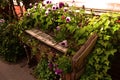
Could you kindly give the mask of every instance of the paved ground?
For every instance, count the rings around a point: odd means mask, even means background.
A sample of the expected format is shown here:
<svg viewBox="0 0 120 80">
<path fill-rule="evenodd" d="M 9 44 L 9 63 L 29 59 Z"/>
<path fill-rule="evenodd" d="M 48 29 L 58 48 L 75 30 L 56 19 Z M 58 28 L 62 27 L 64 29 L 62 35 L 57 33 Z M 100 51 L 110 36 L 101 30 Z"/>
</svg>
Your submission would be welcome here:
<svg viewBox="0 0 120 80">
<path fill-rule="evenodd" d="M 22 61 L 22 62 L 15 64 L 6 62 L 2 60 L 0 60 L 0 80 L 36 80 L 31 74 L 32 69 L 28 68 L 28 66 L 23 64 L 26 63 Z"/>
</svg>

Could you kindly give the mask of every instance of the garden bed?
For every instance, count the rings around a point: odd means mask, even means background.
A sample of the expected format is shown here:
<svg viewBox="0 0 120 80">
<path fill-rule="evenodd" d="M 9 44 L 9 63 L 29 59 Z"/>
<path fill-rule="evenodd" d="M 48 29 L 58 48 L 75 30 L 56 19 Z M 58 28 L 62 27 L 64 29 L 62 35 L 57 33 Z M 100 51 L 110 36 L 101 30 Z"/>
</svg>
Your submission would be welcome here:
<svg viewBox="0 0 120 80">
<path fill-rule="evenodd" d="M 107 13 L 99 15 L 95 15 L 93 11 L 92 10 L 90 15 L 85 13 L 85 9 L 84 7 L 79 10 L 76 11 L 77 8 L 73 6 L 71 7 L 66 6 L 64 3 L 59 3 L 59 6 L 62 5 L 62 7 L 58 9 L 58 5 L 55 5 L 48 2 L 44 7 L 41 3 L 37 5 L 36 4 L 30 9 L 26 12 L 24 16 L 21 20 L 18 25 L 18 30 L 21 29 L 21 31 L 19 31 L 19 36 L 23 42 L 29 46 L 30 46 L 31 50 L 31 55 L 35 55 L 38 59 L 38 63 L 39 62 L 35 71 L 38 77 L 38 79 L 46 79 L 50 80 L 50 79 L 54 80 L 55 78 L 59 79 L 63 77 L 62 74 L 66 74 L 68 73 L 72 76 L 72 80 L 80 78 L 82 80 L 97 79 L 95 80 L 104 79 L 111 79 L 109 75 L 108 76 L 107 71 L 110 67 L 110 64 L 109 57 L 113 55 L 118 49 L 115 47 L 116 43 L 116 36 L 114 39 L 114 36 L 117 30 L 119 30 L 119 17 L 117 13 Z M 85 69 L 84 65 L 87 64 L 86 68 Z M 80 77 L 83 72 L 84 70 L 84 74 Z M 86 56 L 90 53 L 91 53 L 88 57 Z"/>
<path fill-rule="evenodd" d="M 115 53 L 119 53 L 120 52 L 120 48 L 119 44 L 120 40 L 120 14 L 116 12 L 112 12 L 108 13 L 109 12 L 103 11 L 106 13 L 100 15 L 95 13 L 93 9 L 90 9 L 90 14 L 86 13 L 86 9 L 84 6 L 80 8 L 73 6 L 69 6 L 65 3 L 61 2 L 57 4 L 52 4 L 51 0 L 45 0 L 46 2 L 45 4 L 41 3 L 36 3 L 33 5 L 31 5 L 31 9 L 28 9 L 20 20 L 15 22 L 15 21 L 9 23 L 3 19 L 0 19 L 0 44 L 0 55 L 4 56 L 6 60 L 10 61 L 14 61 L 14 62 L 26 52 L 28 59 L 28 63 L 30 62 L 32 58 L 33 58 L 37 59 L 38 63 L 34 71 L 36 72 L 34 72 L 38 79 L 47 80 L 51 80 L 66 79 L 66 75 L 67 76 L 67 80 L 71 80 L 69 79 L 75 80 L 79 78 L 80 76 L 80 80 L 111 80 L 111 76 L 108 73 L 108 71 L 111 67 L 111 61 L 110 61 L 114 56 Z"/>
<path fill-rule="evenodd" d="M 91 35 L 85 43 L 85 44 L 80 47 L 80 48 L 75 54 L 72 58 L 71 62 L 72 61 L 71 69 L 72 67 L 72 72 L 69 73 L 69 77 L 68 79 L 68 74 L 66 74 L 61 78 L 64 78 L 64 80 L 75 80 L 79 79 L 80 75 L 83 73 L 85 66 L 85 61 L 87 56 L 91 51 L 95 44 L 97 39 L 97 34 L 92 34 L 94 35 Z M 49 56 L 51 55 L 50 52 L 53 52 L 53 49 L 57 51 L 61 52 L 65 55 L 67 55 L 67 48 L 60 46 L 62 45 L 57 44 L 57 42 L 49 35 L 39 30 L 35 29 L 30 29 L 32 30 L 26 30 L 26 34 L 27 33 L 41 42 L 43 43 L 41 44 L 45 44 L 40 46 L 42 47 L 40 48 L 38 47 L 39 49 L 39 55 L 38 53 L 36 54 L 35 54 L 37 57 L 38 58 L 37 61 L 41 59 L 39 58 L 38 57 L 39 56 L 43 53 L 41 52 L 44 46 L 46 49 L 50 47 L 50 48 L 54 48 L 50 50 L 47 55 Z M 46 48 L 44 45 L 47 45 Z M 34 46 L 36 47 L 38 46 L 36 46 Z"/>
</svg>

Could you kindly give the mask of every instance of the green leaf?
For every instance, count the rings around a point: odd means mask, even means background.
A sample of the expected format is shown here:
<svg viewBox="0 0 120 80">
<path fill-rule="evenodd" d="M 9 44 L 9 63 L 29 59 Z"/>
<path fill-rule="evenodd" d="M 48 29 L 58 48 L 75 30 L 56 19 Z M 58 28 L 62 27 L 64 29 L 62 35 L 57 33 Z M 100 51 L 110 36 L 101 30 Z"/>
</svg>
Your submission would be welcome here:
<svg viewBox="0 0 120 80">
<path fill-rule="evenodd" d="M 104 52 L 105 49 L 97 48 L 96 47 L 97 54 L 100 55 Z"/>
<path fill-rule="evenodd" d="M 111 37 L 112 36 L 106 35 L 105 34 L 103 39 L 105 40 L 109 40 Z"/>
<path fill-rule="evenodd" d="M 99 56 L 94 55 L 93 57 L 97 64 L 98 62 L 99 64 L 100 59 Z"/>
<path fill-rule="evenodd" d="M 105 26 L 104 27 L 105 29 L 109 28 L 110 21 L 108 19 L 104 24 Z"/>
<path fill-rule="evenodd" d="M 108 66 L 103 66 L 103 70 L 104 68 L 103 73 L 106 74 L 108 70 L 109 69 L 111 68 Z M 109 64 L 108 61 L 107 64 Z"/>
<path fill-rule="evenodd" d="M 78 44 L 76 45 L 81 45 L 85 43 L 86 39 L 84 38 L 79 40 L 78 39 Z"/>
<path fill-rule="evenodd" d="M 95 70 L 98 70 L 96 71 L 100 70 L 101 66 L 99 64 L 95 63 L 94 66 L 95 66 Z"/>
</svg>

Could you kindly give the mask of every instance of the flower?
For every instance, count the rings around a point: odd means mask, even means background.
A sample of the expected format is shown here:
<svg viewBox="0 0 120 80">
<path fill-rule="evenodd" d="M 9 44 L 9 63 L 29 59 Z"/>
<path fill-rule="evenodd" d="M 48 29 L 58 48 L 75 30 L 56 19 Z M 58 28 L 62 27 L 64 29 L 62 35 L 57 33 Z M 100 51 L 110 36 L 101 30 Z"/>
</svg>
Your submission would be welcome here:
<svg viewBox="0 0 120 80">
<path fill-rule="evenodd" d="M 70 22 L 71 20 L 71 18 L 70 17 L 66 17 L 66 22 Z"/>
<path fill-rule="evenodd" d="M 45 13 L 47 16 L 49 13 L 48 9 Z"/>
<path fill-rule="evenodd" d="M 52 70 L 53 66 L 52 62 L 49 62 L 48 65 L 49 69 Z"/>
<path fill-rule="evenodd" d="M 36 1 L 35 5 L 37 6 L 38 4 Z"/>
<path fill-rule="evenodd" d="M 44 0 L 43 3 L 44 4 L 51 4 L 53 2 L 50 0 Z"/>
<path fill-rule="evenodd" d="M 65 13 L 68 9 L 68 7 L 64 7 L 64 8 Z"/>
<path fill-rule="evenodd" d="M 29 17 L 30 16 L 30 12 L 29 11 L 26 15 Z"/>
<path fill-rule="evenodd" d="M 0 19 L 0 23 L 4 23 L 6 21 L 4 19 Z"/>
<path fill-rule="evenodd" d="M 35 4 L 34 9 L 37 9 L 37 6 Z"/>
<path fill-rule="evenodd" d="M 29 6 L 32 7 L 32 3 L 30 3 Z"/>
<path fill-rule="evenodd" d="M 71 2 L 74 3 L 76 1 L 74 0 Z"/>
<path fill-rule="evenodd" d="M 64 47 L 67 47 L 68 46 L 67 41 L 68 40 L 63 40 L 63 41 L 58 44 L 62 46 Z"/>
<path fill-rule="evenodd" d="M 58 31 L 62 28 L 59 26 L 57 26 L 56 29 Z"/>
<path fill-rule="evenodd" d="M 56 68 L 55 70 L 55 74 L 58 75 L 62 74 L 63 71 L 60 69 Z"/>
<path fill-rule="evenodd" d="M 63 14 L 61 17 L 62 20 L 66 18 L 65 17 Z"/>
<path fill-rule="evenodd" d="M 116 20 L 117 23 L 120 23 L 120 20 Z"/>
<path fill-rule="evenodd" d="M 51 8 L 46 9 L 49 11 L 51 11 Z"/>
<path fill-rule="evenodd" d="M 59 9 L 58 5 L 57 7 L 56 5 L 56 9 Z"/>
<path fill-rule="evenodd" d="M 53 5 L 52 8 L 52 10 L 56 10 L 56 5 Z"/>
<path fill-rule="evenodd" d="M 59 2 L 59 8 L 60 8 L 64 7 L 64 3 L 63 2 Z"/>
</svg>

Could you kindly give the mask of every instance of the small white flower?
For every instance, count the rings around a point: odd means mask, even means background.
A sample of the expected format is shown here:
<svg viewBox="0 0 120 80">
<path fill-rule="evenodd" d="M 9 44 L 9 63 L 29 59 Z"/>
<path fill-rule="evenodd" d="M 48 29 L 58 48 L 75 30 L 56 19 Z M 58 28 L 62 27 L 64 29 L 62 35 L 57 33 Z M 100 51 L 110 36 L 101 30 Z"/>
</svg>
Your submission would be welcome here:
<svg viewBox="0 0 120 80">
<path fill-rule="evenodd" d="M 37 9 L 37 6 L 34 6 L 34 9 Z"/>
<path fill-rule="evenodd" d="M 47 5 L 45 4 L 51 4 L 53 2 L 50 0 L 44 0 L 43 3 L 43 4 Z"/>
<path fill-rule="evenodd" d="M 65 13 L 68 9 L 68 7 L 64 7 L 64 8 Z"/>
<path fill-rule="evenodd" d="M 45 13 L 47 16 L 49 13 L 48 9 Z"/>
<path fill-rule="evenodd" d="M 29 6 L 32 7 L 32 3 L 30 3 Z"/>
<path fill-rule="evenodd" d="M 71 18 L 70 17 L 66 17 L 66 22 L 70 22 L 71 20 Z"/>
<path fill-rule="evenodd" d="M 21 0 L 20 2 L 20 6 L 23 6 L 23 2 Z"/>
<path fill-rule="evenodd" d="M 56 10 L 56 5 L 53 5 L 52 8 L 52 10 Z"/>
<path fill-rule="evenodd" d="M 46 9 L 49 11 L 51 11 L 51 8 Z"/>
</svg>

